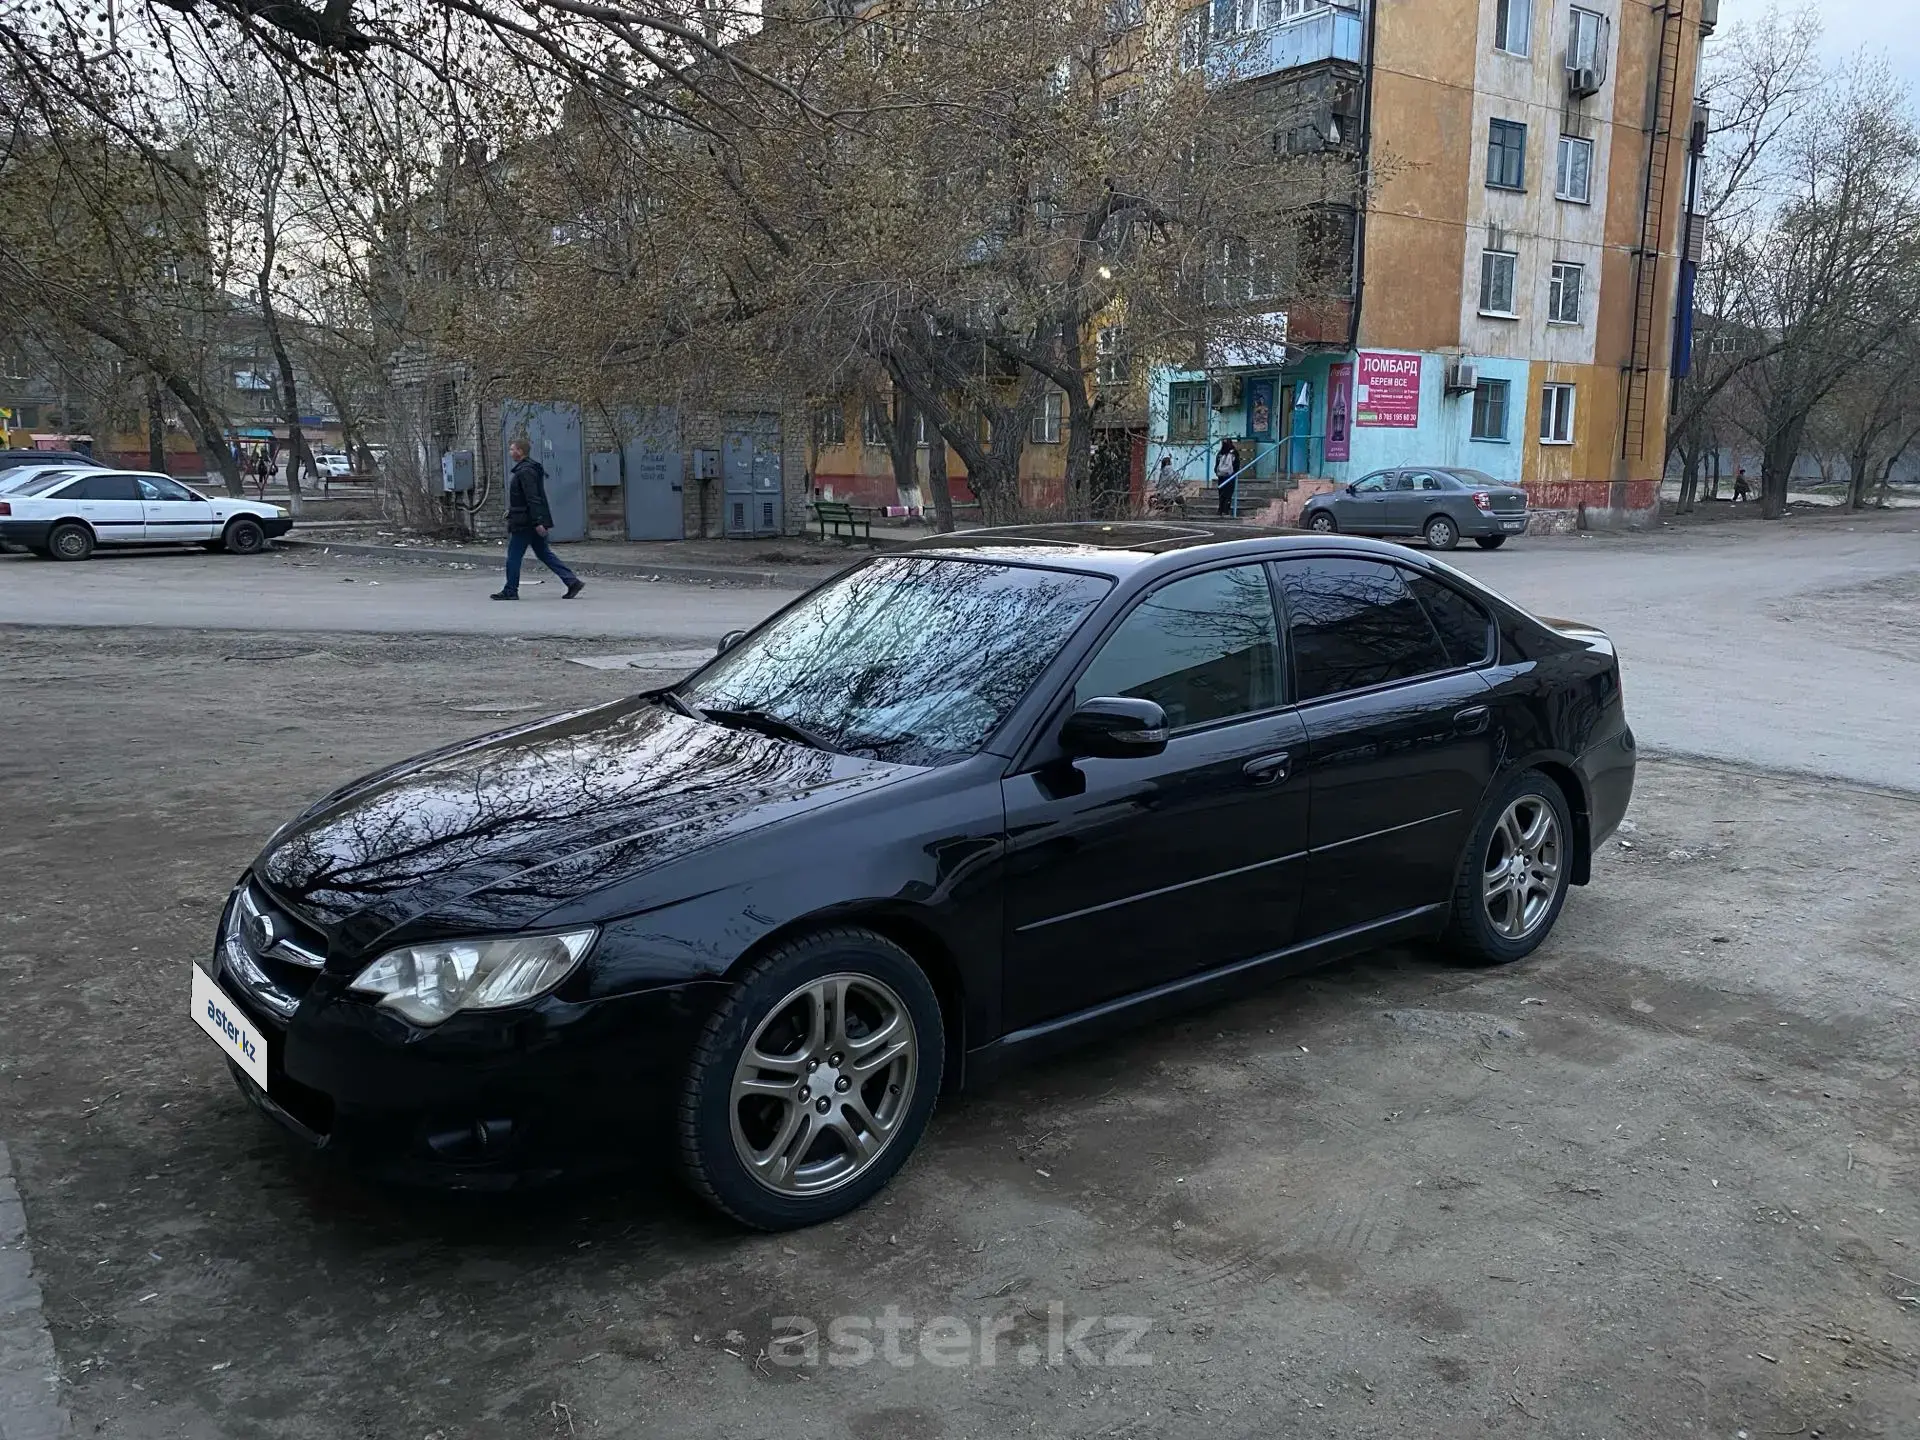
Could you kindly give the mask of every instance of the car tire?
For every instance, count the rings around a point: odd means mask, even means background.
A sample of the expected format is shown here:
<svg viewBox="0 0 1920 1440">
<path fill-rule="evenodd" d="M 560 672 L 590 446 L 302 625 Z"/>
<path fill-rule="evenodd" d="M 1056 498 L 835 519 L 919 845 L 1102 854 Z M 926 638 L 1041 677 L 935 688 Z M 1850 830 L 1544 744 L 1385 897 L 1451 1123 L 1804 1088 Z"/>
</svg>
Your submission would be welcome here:
<svg viewBox="0 0 1920 1440">
<path fill-rule="evenodd" d="M 1493 965 L 1511 964 L 1531 954 L 1550 935 L 1566 899 L 1573 867 L 1574 835 L 1567 800 L 1559 785 L 1539 770 L 1529 770 L 1516 775 L 1497 789 L 1483 810 L 1463 858 L 1452 901 L 1447 938 L 1451 948 L 1470 964 Z"/>
<path fill-rule="evenodd" d="M 691 1187 L 717 1209 L 743 1225 L 771 1232 L 828 1221 L 861 1205 L 887 1184 L 917 1146 L 937 1099 L 945 1062 L 945 1037 L 939 1000 L 926 974 L 908 953 L 879 934 L 843 926 L 785 942 L 750 965 L 707 1021 L 690 1060 L 676 1121 L 681 1163 Z"/>
<path fill-rule="evenodd" d="M 1321 510 L 1314 513 L 1308 520 L 1308 528 L 1316 533 L 1325 534 L 1337 533 L 1338 527 L 1338 522 L 1331 512 Z"/>
<path fill-rule="evenodd" d="M 1427 522 L 1423 532 L 1429 548 L 1448 552 L 1457 546 L 1459 539 L 1458 525 L 1449 517 L 1444 515 L 1436 515 Z"/>
<path fill-rule="evenodd" d="M 253 518 L 242 516 L 229 522 L 222 534 L 221 547 L 229 554 L 251 555 L 259 553 L 266 548 L 267 539 L 263 527 Z"/>
<path fill-rule="evenodd" d="M 56 524 L 47 535 L 46 552 L 54 559 L 62 561 L 84 561 L 91 557 L 95 547 L 95 539 L 89 527 L 77 520 Z"/>
<path fill-rule="evenodd" d="M 1495 551 L 1503 547 L 1508 537 L 1501 535 L 1476 537 L 1476 545 L 1481 549 L 1487 551 Z"/>
</svg>

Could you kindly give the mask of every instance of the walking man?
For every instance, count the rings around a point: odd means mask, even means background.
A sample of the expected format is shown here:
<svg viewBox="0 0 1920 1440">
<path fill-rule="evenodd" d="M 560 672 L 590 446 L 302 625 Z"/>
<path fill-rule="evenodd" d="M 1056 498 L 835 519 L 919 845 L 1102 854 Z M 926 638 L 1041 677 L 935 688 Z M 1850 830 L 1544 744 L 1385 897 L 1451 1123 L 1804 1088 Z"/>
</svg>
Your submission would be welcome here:
<svg viewBox="0 0 1920 1440">
<path fill-rule="evenodd" d="M 1736 475 L 1734 491 L 1734 499 L 1736 503 L 1747 501 L 1750 497 L 1751 488 L 1744 467 L 1739 467 Z"/>
<path fill-rule="evenodd" d="M 563 599 L 574 599 L 584 588 L 584 583 L 554 554 L 546 538 L 553 521 L 544 486 L 544 468 L 530 458 L 527 442 L 517 439 L 508 446 L 512 467 L 507 489 L 507 519 L 508 537 L 504 588 L 490 597 L 495 600 L 517 600 L 523 558 L 529 548 L 566 586 Z"/>
</svg>

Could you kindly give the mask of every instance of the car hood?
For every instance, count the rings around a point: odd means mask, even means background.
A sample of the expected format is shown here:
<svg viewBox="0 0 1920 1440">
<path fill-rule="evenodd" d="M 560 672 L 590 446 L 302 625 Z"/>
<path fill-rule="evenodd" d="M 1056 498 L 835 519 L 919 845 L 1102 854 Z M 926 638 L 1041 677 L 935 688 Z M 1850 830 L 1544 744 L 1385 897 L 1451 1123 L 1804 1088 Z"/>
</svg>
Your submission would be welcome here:
<svg viewBox="0 0 1920 1440">
<path fill-rule="evenodd" d="M 362 951 L 400 925 L 425 918 L 435 931 L 489 931 L 527 926 L 556 906 L 670 863 L 728 838 L 919 773 L 911 768 L 815 750 L 764 735 L 697 721 L 636 698 L 482 738 L 378 772 L 327 797 L 274 837 L 253 870 L 274 897 L 328 932 L 337 946 Z"/>
</svg>

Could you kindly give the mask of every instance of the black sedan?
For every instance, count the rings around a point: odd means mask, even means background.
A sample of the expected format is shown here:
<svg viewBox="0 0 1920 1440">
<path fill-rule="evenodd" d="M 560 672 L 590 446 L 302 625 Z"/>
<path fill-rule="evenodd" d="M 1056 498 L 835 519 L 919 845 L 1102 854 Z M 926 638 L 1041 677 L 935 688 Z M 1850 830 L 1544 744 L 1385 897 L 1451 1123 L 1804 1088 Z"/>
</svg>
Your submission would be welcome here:
<svg viewBox="0 0 1920 1440">
<path fill-rule="evenodd" d="M 1375 542 L 1197 526 L 1085 525 L 986 531 L 867 561 L 801 597 L 677 686 L 448 747 L 357 781 L 320 801 L 275 835 L 231 896 L 211 959 L 195 969 L 193 1015 L 225 1051 L 247 1096 L 304 1141 L 396 1173 L 497 1185 L 609 1157 L 678 1164 L 700 1194 L 748 1226 L 794 1227 L 843 1213 L 880 1189 L 918 1143 L 937 1096 L 1074 1042 L 1385 944 L 1439 938 L 1473 963 L 1512 963 L 1538 947 L 1628 805 L 1636 762 L 1613 645 L 1596 629 L 1529 616 L 1439 562 Z"/>
<path fill-rule="evenodd" d="M 1343 533 L 1373 536 L 1419 536 L 1435 550 L 1453 550 L 1464 536 L 1488 551 L 1500 548 L 1511 537 L 1526 532 L 1529 502 L 1525 490 L 1500 483 L 1482 472 L 1458 468 L 1414 467 L 1380 471 L 1312 499 L 1304 506 L 1299 524 L 1320 534 Z"/>
</svg>

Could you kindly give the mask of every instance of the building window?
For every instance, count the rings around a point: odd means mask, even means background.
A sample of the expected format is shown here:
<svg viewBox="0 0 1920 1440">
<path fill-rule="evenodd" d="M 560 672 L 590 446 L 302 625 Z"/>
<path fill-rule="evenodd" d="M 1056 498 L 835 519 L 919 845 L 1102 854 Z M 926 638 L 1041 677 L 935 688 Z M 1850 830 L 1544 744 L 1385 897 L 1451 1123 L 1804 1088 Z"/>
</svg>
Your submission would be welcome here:
<svg viewBox="0 0 1920 1440">
<path fill-rule="evenodd" d="M 1204 441 L 1208 435 L 1208 387 L 1205 381 L 1173 383 L 1169 389 L 1169 410 L 1168 441 Z"/>
<path fill-rule="evenodd" d="M 1534 0 L 1496 0 L 1495 41 L 1496 49 L 1518 56 L 1530 55 L 1530 28 L 1531 12 Z"/>
<path fill-rule="evenodd" d="M 830 402 L 816 406 L 813 413 L 813 432 L 816 449 L 845 444 L 846 436 L 846 419 L 844 407 L 839 402 Z"/>
<path fill-rule="evenodd" d="M 1272 260 L 1265 250 L 1243 237 L 1225 237 L 1215 245 L 1206 278 L 1207 298 L 1211 304 L 1229 305 L 1270 299 L 1279 293 L 1279 286 Z"/>
<path fill-rule="evenodd" d="M 1515 288 L 1517 265 L 1517 253 L 1485 249 L 1482 258 L 1481 288 L 1479 309 L 1482 314 L 1515 319 Z"/>
<path fill-rule="evenodd" d="M 863 409 L 862 438 L 863 444 L 870 448 L 889 448 L 891 427 L 884 403 L 870 401 Z"/>
<path fill-rule="evenodd" d="M 1551 267 L 1548 303 L 1548 322 L 1553 324 L 1574 325 L 1581 323 L 1582 294 L 1584 267 L 1578 264 L 1556 263 Z"/>
<path fill-rule="evenodd" d="M 1064 393 L 1054 389 L 1043 396 L 1040 411 L 1032 418 L 1031 441 L 1037 444 L 1060 444 L 1064 407 Z"/>
<path fill-rule="evenodd" d="M 1108 326 L 1098 331 L 1096 337 L 1096 379 L 1101 386 L 1122 387 L 1131 381 L 1131 357 L 1127 349 L 1124 327 Z"/>
<path fill-rule="evenodd" d="M 1573 6 L 1570 17 L 1570 29 L 1566 65 L 1569 70 L 1590 69 L 1603 72 L 1606 65 L 1605 44 L 1607 17 L 1600 13 Z"/>
<path fill-rule="evenodd" d="M 1524 124 L 1497 119 L 1490 122 L 1488 149 L 1487 183 L 1490 187 L 1519 190 L 1525 187 L 1525 157 L 1527 128 Z"/>
<path fill-rule="evenodd" d="M 1504 441 L 1506 437 L 1510 382 L 1506 380 L 1486 379 L 1480 382 L 1473 393 L 1472 440 Z"/>
<path fill-rule="evenodd" d="M 1572 445 L 1574 436 L 1575 388 L 1572 384 L 1549 383 L 1543 386 L 1541 395 L 1540 440 L 1543 445 Z"/>
<path fill-rule="evenodd" d="M 1582 204 L 1590 203 L 1593 141 L 1580 137 L 1563 135 L 1559 140 L 1555 198 Z"/>
</svg>

